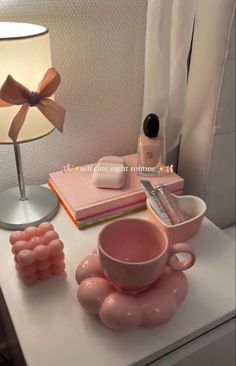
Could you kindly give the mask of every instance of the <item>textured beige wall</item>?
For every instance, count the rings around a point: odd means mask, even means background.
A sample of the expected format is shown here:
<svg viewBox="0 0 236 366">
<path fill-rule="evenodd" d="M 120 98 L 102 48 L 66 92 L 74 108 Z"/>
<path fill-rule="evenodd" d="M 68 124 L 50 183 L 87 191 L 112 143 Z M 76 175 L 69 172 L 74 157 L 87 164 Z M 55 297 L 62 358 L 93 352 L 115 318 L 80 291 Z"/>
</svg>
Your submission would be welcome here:
<svg viewBox="0 0 236 366">
<path fill-rule="evenodd" d="M 141 119 L 143 94 L 144 51 L 146 23 L 146 14 L 147 0 L 35 0 L 0 0 L 0 21 L 19 21 L 39 23 L 49 27 L 50 33 L 53 64 L 59 71 L 62 77 L 62 82 L 55 99 L 67 108 L 67 116 L 64 134 L 55 131 L 50 135 L 40 140 L 22 145 L 22 153 L 26 183 L 42 183 L 47 181 L 48 173 L 59 169 L 68 162 L 84 163 L 91 162 L 107 154 L 123 154 L 135 152 Z M 0 145 L 0 190 L 16 185 L 16 176 L 13 151 L 12 147 Z"/>
</svg>

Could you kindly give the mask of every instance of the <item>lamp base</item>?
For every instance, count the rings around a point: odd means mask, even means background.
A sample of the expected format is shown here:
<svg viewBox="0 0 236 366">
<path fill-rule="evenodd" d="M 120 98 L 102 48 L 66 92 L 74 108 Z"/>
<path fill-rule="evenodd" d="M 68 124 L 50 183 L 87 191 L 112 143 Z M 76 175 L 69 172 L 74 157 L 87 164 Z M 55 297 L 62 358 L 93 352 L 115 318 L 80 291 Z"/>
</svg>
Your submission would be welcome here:
<svg viewBox="0 0 236 366">
<path fill-rule="evenodd" d="M 0 193 L 0 227 L 4 229 L 11 230 L 21 230 L 31 225 L 36 226 L 45 221 L 50 221 L 57 212 L 59 208 L 59 203 L 56 195 L 46 187 L 36 186 L 26 186 L 26 190 L 27 200 L 20 200 L 19 195 L 19 188 L 17 187 L 11 188 L 5 191 Z"/>
</svg>

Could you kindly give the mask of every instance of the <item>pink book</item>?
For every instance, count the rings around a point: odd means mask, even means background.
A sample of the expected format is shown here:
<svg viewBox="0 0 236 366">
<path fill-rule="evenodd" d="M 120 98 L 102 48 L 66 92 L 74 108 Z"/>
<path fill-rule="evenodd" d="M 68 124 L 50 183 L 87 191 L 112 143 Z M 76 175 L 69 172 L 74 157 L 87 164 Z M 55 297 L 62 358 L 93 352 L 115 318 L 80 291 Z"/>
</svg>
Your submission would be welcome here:
<svg viewBox="0 0 236 366">
<path fill-rule="evenodd" d="M 126 183 L 122 189 L 105 189 L 97 188 L 91 183 L 91 179 L 93 168 L 96 164 L 85 165 L 78 170 L 72 170 L 68 173 L 64 173 L 63 171 L 54 172 L 49 175 L 49 183 L 51 184 L 62 200 L 72 216 L 77 221 L 87 219 L 96 215 L 122 207 L 137 204 L 143 201 L 145 204 L 146 197 L 141 185 L 140 182 L 141 177 L 138 176 L 136 171 L 132 171 L 132 166 L 134 169 L 137 165 L 137 154 L 131 154 L 123 157 L 129 169 L 128 168 Z M 160 184 L 166 185 L 172 193 L 182 192 L 184 183 L 183 179 L 174 173 L 171 173 L 162 177 L 148 177 L 143 179 L 149 179 L 154 187 Z"/>
</svg>

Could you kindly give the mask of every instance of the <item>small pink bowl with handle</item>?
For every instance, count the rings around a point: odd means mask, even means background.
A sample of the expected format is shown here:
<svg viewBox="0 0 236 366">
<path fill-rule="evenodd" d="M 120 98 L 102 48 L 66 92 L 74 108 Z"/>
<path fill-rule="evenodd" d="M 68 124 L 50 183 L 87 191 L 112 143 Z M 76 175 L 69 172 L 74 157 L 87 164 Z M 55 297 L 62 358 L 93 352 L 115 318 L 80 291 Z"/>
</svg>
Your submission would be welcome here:
<svg viewBox="0 0 236 366">
<path fill-rule="evenodd" d="M 156 225 L 161 230 L 165 233 L 168 239 L 170 245 L 176 243 L 180 242 L 184 242 L 190 239 L 195 236 L 198 232 L 202 223 L 206 210 L 207 206 L 203 200 L 195 196 L 190 195 L 180 196 L 172 195 L 181 211 L 185 213 L 189 218 L 185 221 L 179 224 L 171 225 L 166 225 L 156 214 L 152 208 L 147 198 L 147 213 L 148 219 Z"/>
</svg>

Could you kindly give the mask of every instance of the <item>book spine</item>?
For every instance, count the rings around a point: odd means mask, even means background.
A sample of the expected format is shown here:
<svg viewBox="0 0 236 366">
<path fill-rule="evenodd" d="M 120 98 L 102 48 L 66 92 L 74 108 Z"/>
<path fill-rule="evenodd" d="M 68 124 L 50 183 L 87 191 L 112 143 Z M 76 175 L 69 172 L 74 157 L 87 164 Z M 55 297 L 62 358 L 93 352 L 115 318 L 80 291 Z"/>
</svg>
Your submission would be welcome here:
<svg viewBox="0 0 236 366">
<path fill-rule="evenodd" d="M 138 212 L 147 208 L 145 203 L 144 205 L 139 207 L 133 208 L 128 209 L 120 211 L 121 212 L 112 213 L 106 216 L 96 218 L 87 220 L 88 221 L 83 221 L 81 224 L 78 220 L 77 224 L 78 228 L 82 230 L 90 226 L 98 224 L 109 220 L 117 218 L 123 216 Z"/>
<path fill-rule="evenodd" d="M 135 206 L 128 207 L 115 211 L 117 212 L 112 212 L 101 214 L 98 216 L 93 216 L 83 220 L 76 220 L 73 216 L 73 215 L 63 201 L 56 189 L 53 185 L 49 180 L 48 184 L 49 188 L 57 194 L 60 203 L 63 208 L 74 224 L 75 224 L 78 229 L 82 230 L 95 225 L 123 216 L 138 212 L 142 210 L 146 209 L 146 199 L 144 202 L 140 202 L 138 207 L 136 203 Z M 171 192 L 177 195 L 182 195 L 183 193 L 181 189 L 180 191 L 176 192 Z"/>
</svg>

